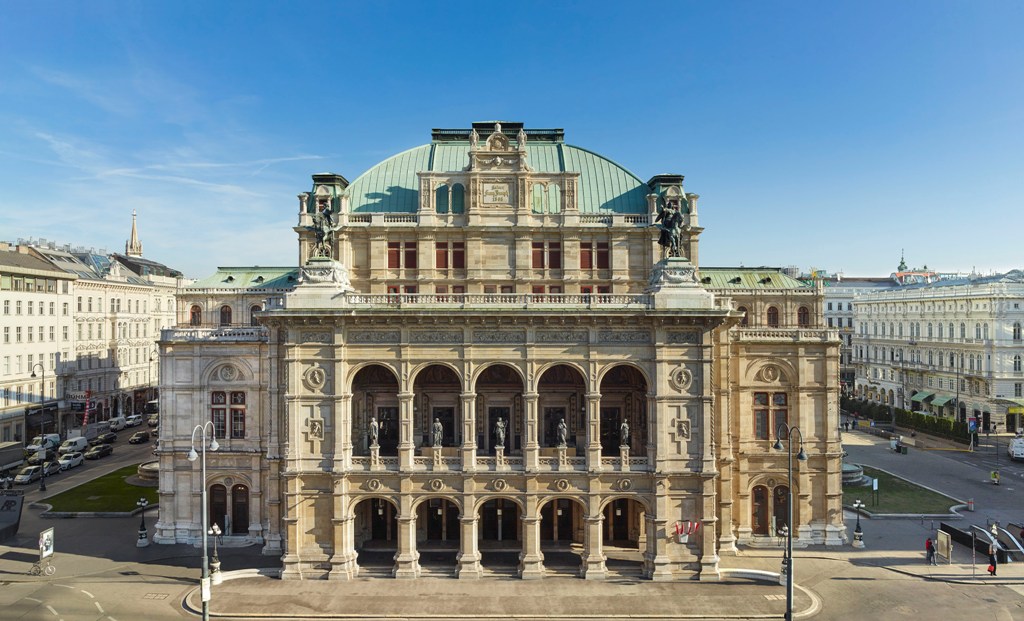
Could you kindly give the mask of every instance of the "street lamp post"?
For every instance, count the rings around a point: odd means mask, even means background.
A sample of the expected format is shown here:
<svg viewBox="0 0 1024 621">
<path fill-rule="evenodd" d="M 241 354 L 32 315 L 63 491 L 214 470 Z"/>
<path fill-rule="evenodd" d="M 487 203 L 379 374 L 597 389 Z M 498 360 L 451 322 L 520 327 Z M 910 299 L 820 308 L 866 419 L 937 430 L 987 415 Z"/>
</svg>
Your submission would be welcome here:
<svg viewBox="0 0 1024 621">
<path fill-rule="evenodd" d="M 788 426 L 784 423 L 777 426 L 776 441 L 772 449 L 783 450 L 782 440 L 784 436 L 787 442 L 786 448 L 788 460 L 787 517 L 786 532 L 786 546 L 783 562 L 783 569 L 786 573 L 786 613 L 784 617 L 787 621 L 792 621 L 793 617 L 794 583 L 794 561 L 792 544 L 793 528 L 793 446 L 792 437 L 794 433 L 799 437 L 799 451 L 796 458 L 800 461 L 807 461 L 807 456 L 804 450 L 802 432 L 797 426 Z"/>
<path fill-rule="evenodd" d="M 857 519 L 854 534 L 854 538 L 853 547 L 858 548 L 864 548 L 863 537 L 860 521 L 860 510 L 865 506 L 863 502 L 858 499 L 852 505 L 856 513 Z"/>
<path fill-rule="evenodd" d="M 186 459 L 194 463 L 199 457 L 195 447 L 196 432 L 200 432 L 201 448 L 201 480 L 202 486 L 201 497 L 202 549 L 201 582 L 202 616 L 203 621 L 209 621 L 210 580 L 209 573 L 209 563 L 207 545 L 208 517 L 208 495 L 206 483 L 206 468 L 207 428 L 210 432 L 209 450 L 215 451 L 220 447 L 216 440 L 212 421 L 208 421 L 192 429 L 191 447 Z"/>
<path fill-rule="evenodd" d="M 214 546 L 213 555 L 211 565 L 211 570 L 212 584 L 217 585 L 222 583 L 222 575 L 220 571 L 220 562 L 218 552 L 218 539 L 222 532 L 218 524 L 215 522 L 209 529 L 208 534 L 213 536 Z"/>
<path fill-rule="evenodd" d="M 35 363 L 32 367 L 31 378 L 35 378 L 36 374 L 35 370 L 37 366 L 40 371 L 41 386 L 40 391 L 40 430 L 42 436 L 43 422 L 45 415 L 45 366 L 41 363 Z M 46 492 L 45 480 L 46 474 L 46 449 L 45 442 L 40 444 L 40 452 L 42 456 L 40 461 L 41 473 L 39 491 Z"/>
<path fill-rule="evenodd" d="M 147 547 L 149 544 L 148 534 L 145 522 L 145 511 L 148 507 L 149 501 L 144 498 L 140 498 L 136 505 L 140 508 L 140 524 L 138 532 L 137 547 Z"/>
</svg>

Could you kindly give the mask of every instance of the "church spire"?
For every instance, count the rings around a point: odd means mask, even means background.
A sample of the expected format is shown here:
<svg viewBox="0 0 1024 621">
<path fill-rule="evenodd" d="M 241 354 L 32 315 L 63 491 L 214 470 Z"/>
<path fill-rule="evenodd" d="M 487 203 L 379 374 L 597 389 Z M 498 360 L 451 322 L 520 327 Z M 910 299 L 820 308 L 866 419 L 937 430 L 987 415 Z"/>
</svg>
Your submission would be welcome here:
<svg viewBox="0 0 1024 621">
<path fill-rule="evenodd" d="M 143 253 L 143 247 L 138 237 L 136 222 L 136 212 L 133 208 L 132 219 L 132 224 L 130 238 L 126 243 L 125 251 L 126 256 L 141 257 Z"/>
</svg>

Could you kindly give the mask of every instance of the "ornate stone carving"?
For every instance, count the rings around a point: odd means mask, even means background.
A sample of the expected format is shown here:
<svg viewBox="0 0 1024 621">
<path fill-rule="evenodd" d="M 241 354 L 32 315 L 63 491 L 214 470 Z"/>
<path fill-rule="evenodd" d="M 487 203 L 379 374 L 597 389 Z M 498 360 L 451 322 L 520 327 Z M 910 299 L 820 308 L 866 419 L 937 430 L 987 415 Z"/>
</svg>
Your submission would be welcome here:
<svg viewBox="0 0 1024 621">
<path fill-rule="evenodd" d="M 505 491 L 508 487 L 506 480 L 501 478 L 497 478 L 492 481 L 492 488 L 496 491 L 500 492 Z"/>
<path fill-rule="evenodd" d="M 598 340 L 605 343 L 649 343 L 651 340 L 650 332 L 645 330 L 601 330 L 598 334 Z"/>
<path fill-rule="evenodd" d="M 220 367 L 216 373 L 217 379 L 224 382 L 233 382 L 237 380 L 240 374 L 238 370 L 234 365 L 226 364 Z"/>
<path fill-rule="evenodd" d="M 526 339 L 526 334 L 524 330 L 475 330 L 473 334 L 474 342 L 479 343 L 523 343 Z"/>
<path fill-rule="evenodd" d="M 756 379 L 761 382 L 768 383 L 776 383 L 780 381 L 781 373 L 779 367 L 773 364 L 765 364 L 757 374 Z"/>
<path fill-rule="evenodd" d="M 443 490 L 445 486 L 444 482 L 440 479 L 435 478 L 428 482 L 429 488 L 435 492 Z"/>
<path fill-rule="evenodd" d="M 570 482 L 566 479 L 559 479 L 555 481 L 554 485 L 557 490 L 564 492 L 570 489 Z"/>
<path fill-rule="evenodd" d="M 538 330 L 535 334 L 535 340 L 539 343 L 585 343 L 588 339 L 588 332 L 585 330 Z"/>
<path fill-rule="evenodd" d="M 632 489 L 633 485 L 630 479 L 623 478 L 616 481 L 616 488 L 620 491 L 628 491 Z"/>
<path fill-rule="evenodd" d="M 381 490 L 383 486 L 382 482 L 378 479 L 374 478 L 369 480 L 366 484 L 366 488 L 371 491 L 375 492 Z"/>
<path fill-rule="evenodd" d="M 679 392 L 684 392 L 689 390 L 693 379 L 693 375 L 691 371 L 684 366 L 681 365 L 673 369 L 669 376 L 669 383 L 672 388 Z"/>
<path fill-rule="evenodd" d="M 691 263 L 684 261 L 662 261 L 654 265 L 648 284 L 648 290 L 652 289 L 656 290 L 667 285 L 690 283 L 697 283 L 695 267 Z"/>
<path fill-rule="evenodd" d="M 301 267 L 300 280 L 304 283 L 327 285 L 335 285 L 345 290 L 352 290 L 347 269 L 341 264 L 328 258 L 316 257 Z"/>
<path fill-rule="evenodd" d="M 349 332 L 347 341 L 354 344 L 373 343 L 396 343 L 400 342 L 401 334 L 399 330 L 360 330 Z"/>
<path fill-rule="evenodd" d="M 666 334 L 666 341 L 670 344 L 700 344 L 700 332 L 692 330 L 687 330 L 683 331 L 671 331 Z"/>
<path fill-rule="evenodd" d="M 462 343 L 463 339 L 463 331 L 449 331 L 435 330 L 433 331 L 416 331 L 410 332 L 409 338 L 410 342 L 417 343 Z"/>
<path fill-rule="evenodd" d="M 303 382 L 307 390 L 316 391 L 322 391 L 326 383 L 327 377 L 327 372 L 318 363 L 306 369 L 303 374 Z"/>
<path fill-rule="evenodd" d="M 299 341 L 303 343 L 322 343 L 326 344 L 331 342 L 331 334 L 328 332 L 301 331 L 299 335 Z"/>
</svg>

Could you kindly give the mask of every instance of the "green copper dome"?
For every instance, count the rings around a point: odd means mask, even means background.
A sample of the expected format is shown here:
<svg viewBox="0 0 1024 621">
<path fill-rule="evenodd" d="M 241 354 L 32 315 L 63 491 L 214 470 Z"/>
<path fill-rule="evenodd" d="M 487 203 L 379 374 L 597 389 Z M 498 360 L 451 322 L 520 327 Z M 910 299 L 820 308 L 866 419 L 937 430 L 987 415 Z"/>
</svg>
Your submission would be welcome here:
<svg viewBox="0 0 1024 621">
<path fill-rule="evenodd" d="M 549 138 L 558 130 L 527 130 L 527 149 L 529 165 L 534 172 L 545 173 L 578 172 L 580 176 L 578 186 L 578 206 L 581 214 L 641 214 L 647 212 L 646 196 L 650 191 L 647 185 L 626 169 L 613 161 L 589 151 Z M 352 182 L 346 191 L 351 213 L 416 213 L 419 201 L 418 172 L 461 172 L 469 163 L 469 141 L 459 136 L 444 140 L 436 139 L 430 144 L 417 147 L 388 158 L 367 171 Z M 550 139 L 534 142 L 534 134 Z M 435 130 L 435 139 L 439 132 L 450 132 L 455 130 Z"/>
</svg>

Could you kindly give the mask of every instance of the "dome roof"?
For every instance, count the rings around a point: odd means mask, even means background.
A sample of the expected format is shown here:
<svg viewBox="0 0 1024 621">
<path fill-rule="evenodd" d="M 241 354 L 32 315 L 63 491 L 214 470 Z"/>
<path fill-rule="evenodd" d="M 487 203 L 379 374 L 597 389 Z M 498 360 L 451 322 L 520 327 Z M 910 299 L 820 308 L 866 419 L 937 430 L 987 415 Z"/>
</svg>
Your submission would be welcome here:
<svg viewBox="0 0 1024 621">
<path fill-rule="evenodd" d="M 447 172 L 462 171 L 469 163 L 469 143 L 464 141 L 450 142 L 436 141 L 392 156 L 360 175 L 347 189 L 350 211 L 354 213 L 414 213 L 418 210 L 419 190 L 418 172 Z M 527 142 L 528 163 L 535 172 L 544 173 L 578 172 L 580 176 L 577 189 L 579 213 L 600 214 L 647 213 L 646 196 L 650 191 L 647 185 L 626 169 L 610 160 L 587 150 L 559 142 Z"/>
</svg>

